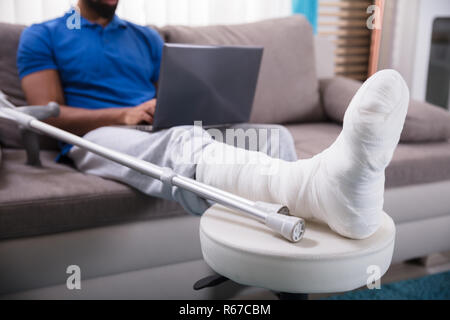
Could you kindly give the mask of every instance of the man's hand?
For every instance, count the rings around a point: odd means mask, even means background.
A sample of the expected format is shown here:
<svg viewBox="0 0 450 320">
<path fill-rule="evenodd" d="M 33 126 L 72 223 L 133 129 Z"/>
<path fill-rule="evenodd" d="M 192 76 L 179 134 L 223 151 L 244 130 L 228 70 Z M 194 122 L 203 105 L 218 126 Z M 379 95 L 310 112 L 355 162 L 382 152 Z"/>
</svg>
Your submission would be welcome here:
<svg viewBox="0 0 450 320">
<path fill-rule="evenodd" d="M 121 122 L 125 125 L 137 125 L 143 123 L 153 124 L 153 116 L 155 111 L 156 105 L 156 99 L 152 99 L 141 104 L 135 107 L 129 108 L 124 109 Z"/>
<path fill-rule="evenodd" d="M 29 105 L 45 105 L 52 100 L 60 104 L 60 117 L 50 118 L 45 121 L 49 124 L 78 135 L 82 136 L 88 132 L 101 127 L 115 125 L 135 125 L 143 122 L 152 123 L 156 105 L 156 99 L 148 101 L 136 107 L 124 108 L 119 108 L 115 107 L 103 109 L 88 109 L 69 106 L 65 105 L 64 95 L 58 72 L 52 69 L 32 73 L 26 76 L 22 80 L 22 87 L 24 91 Z"/>
</svg>

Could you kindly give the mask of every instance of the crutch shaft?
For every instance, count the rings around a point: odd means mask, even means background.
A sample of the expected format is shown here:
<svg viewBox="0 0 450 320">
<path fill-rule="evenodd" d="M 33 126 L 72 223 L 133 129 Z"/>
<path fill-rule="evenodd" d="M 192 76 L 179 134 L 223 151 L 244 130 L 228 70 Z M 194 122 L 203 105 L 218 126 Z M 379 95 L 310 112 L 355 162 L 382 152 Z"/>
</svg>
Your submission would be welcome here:
<svg viewBox="0 0 450 320">
<path fill-rule="evenodd" d="M 230 208 L 238 210 L 258 220 L 279 233 L 289 240 L 295 242 L 300 240 L 304 231 L 304 222 L 301 218 L 278 214 L 279 209 L 273 210 L 273 207 L 264 210 L 254 202 L 230 193 L 204 184 L 193 179 L 181 176 L 174 173 L 170 177 L 170 183 L 185 190 L 190 191 L 199 196 Z M 166 174 L 165 169 L 151 163 L 99 145 L 65 131 L 42 122 L 29 115 L 13 109 L 7 108 L 0 108 L 8 118 L 12 118 L 25 127 L 38 132 L 46 134 L 55 138 L 74 145 L 135 170 L 158 180 L 163 180 Z"/>
</svg>

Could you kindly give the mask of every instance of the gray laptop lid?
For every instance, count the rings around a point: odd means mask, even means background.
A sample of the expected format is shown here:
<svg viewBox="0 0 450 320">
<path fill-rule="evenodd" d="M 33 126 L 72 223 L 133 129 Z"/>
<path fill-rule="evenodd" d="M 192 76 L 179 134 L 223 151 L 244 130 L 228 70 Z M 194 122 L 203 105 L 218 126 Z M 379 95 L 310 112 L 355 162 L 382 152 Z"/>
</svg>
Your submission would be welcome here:
<svg viewBox="0 0 450 320">
<path fill-rule="evenodd" d="M 163 51 L 157 99 L 157 105 L 154 117 L 153 130 L 182 125 L 193 125 L 195 121 L 201 121 L 206 126 L 248 122 L 252 108 L 259 72 L 263 51 L 263 47 L 229 46 L 202 46 L 171 44 L 165 44 Z"/>
</svg>

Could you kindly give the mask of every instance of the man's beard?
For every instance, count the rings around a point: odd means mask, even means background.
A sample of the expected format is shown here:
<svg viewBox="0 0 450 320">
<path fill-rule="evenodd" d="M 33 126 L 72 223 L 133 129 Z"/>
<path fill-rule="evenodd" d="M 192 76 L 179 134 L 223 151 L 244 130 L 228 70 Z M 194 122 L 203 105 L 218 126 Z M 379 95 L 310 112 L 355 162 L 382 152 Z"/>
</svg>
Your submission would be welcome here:
<svg viewBox="0 0 450 320">
<path fill-rule="evenodd" d="M 105 4 L 100 0 L 83 0 L 84 3 L 91 9 L 101 17 L 109 20 L 110 18 L 111 20 L 114 15 L 117 7 L 117 3 L 116 5 L 111 5 Z"/>
</svg>

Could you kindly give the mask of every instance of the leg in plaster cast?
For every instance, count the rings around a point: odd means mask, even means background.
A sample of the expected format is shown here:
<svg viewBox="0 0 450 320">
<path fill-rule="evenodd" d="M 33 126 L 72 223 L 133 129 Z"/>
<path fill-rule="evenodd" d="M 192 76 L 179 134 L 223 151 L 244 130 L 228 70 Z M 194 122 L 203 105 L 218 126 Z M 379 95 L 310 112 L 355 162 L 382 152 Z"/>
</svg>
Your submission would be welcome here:
<svg viewBox="0 0 450 320">
<path fill-rule="evenodd" d="M 310 159 L 290 162 L 271 158 L 258 152 L 251 152 L 217 143 L 210 144 L 204 150 L 204 155 L 197 165 L 196 174 L 197 180 L 251 199 L 284 204 L 288 206 L 293 214 L 305 218 L 320 220 L 328 224 L 331 229 L 344 236 L 356 239 L 363 239 L 373 234 L 381 224 L 384 194 L 385 169 L 391 160 L 403 127 L 409 101 L 409 92 L 406 84 L 400 74 L 393 70 L 383 70 L 374 75 L 364 83 L 351 102 L 345 114 L 343 130 L 333 145 L 321 153 Z M 242 161 L 231 163 L 223 160 L 225 154 L 228 158 L 231 154 Z"/>
</svg>

